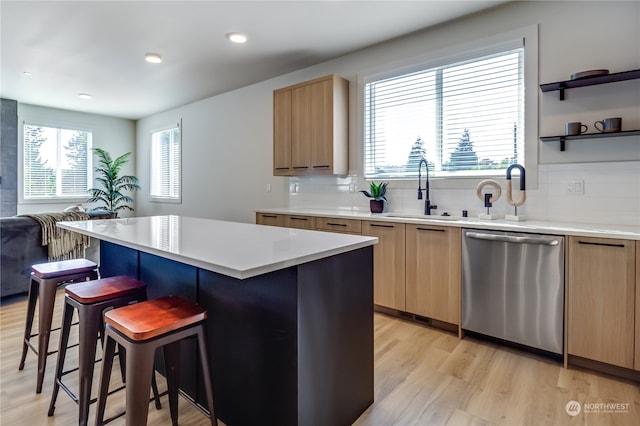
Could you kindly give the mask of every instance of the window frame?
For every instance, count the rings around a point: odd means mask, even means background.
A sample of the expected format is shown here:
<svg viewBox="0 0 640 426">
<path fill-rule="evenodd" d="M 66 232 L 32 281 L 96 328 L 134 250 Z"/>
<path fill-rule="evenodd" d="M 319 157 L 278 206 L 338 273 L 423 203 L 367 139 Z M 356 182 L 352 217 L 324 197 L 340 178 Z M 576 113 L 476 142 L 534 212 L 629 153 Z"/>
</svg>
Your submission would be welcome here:
<svg viewBox="0 0 640 426">
<path fill-rule="evenodd" d="M 182 204 L 182 184 L 183 180 L 182 153 L 182 143 L 183 135 L 182 120 L 180 119 L 177 123 L 160 127 L 150 131 L 149 136 L 149 202 L 173 203 Z M 167 196 L 160 196 L 152 194 L 153 188 L 154 158 L 153 159 L 154 139 L 154 134 L 172 130 L 178 128 L 179 140 L 178 155 L 179 157 L 177 163 L 179 169 L 178 173 L 179 177 L 178 191 L 179 193 L 177 197 Z"/>
<path fill-rule="evenodd" d="M 45 120 L 23 120 L 21 129 L 19 133 L 19 154 L 18 158 L 19 190 L 19 202 L 22 204 L 55 204 L 84 202 L 90 198 L 89 190 L 94 184 L 93 155 L 93 140 L 95 132 L 93 128 L 85 125 L 72 122 L 58 121 L 53 122 Z M 26 197 L 25 192 L 25 186 L 26 182 L 25 175 L 25 126 L 53 128 L 59 130 L 64 130 L 86 132 L 90 134 L 90 139 L 87 145 L 87 187 L 84 194 L 72 195 Z M 60 153 L 58 147 L 56 149 L 56 155 L 60 158 Z"/>
<path fill-rule="evenodd" d="M 538 185 L 538 37 L 537 24 L 522 28 L 431 52 L 422 56 L 408 58 L 364 71 L 357 74 L 357 110 L 355 128 L 356 126 L 358 187 L 367 187 L 372 179 L 364 179 L 366 150 L 365 141 L 365 87 L 368 82 L 446 65 L 512 48 L 520 40 L 524 49 L 523 57 L 524 63 L 524 152 L 525 160 L 523 165 L 527 171 L 527 189 L 536 189 Z M 475 176 L 446 176 L 430 177 L 431 188 L 452 189 L 475 189 L 479 180 L 488 178 L 497 179 L 505 178 L 504 170 L 496 170 L 497 173 L 489 174 L 485 173 Z M 417 178 L 395 178 L 390 180 L 394 188 L 414 188 L 417 184 Z"/>
</svg>

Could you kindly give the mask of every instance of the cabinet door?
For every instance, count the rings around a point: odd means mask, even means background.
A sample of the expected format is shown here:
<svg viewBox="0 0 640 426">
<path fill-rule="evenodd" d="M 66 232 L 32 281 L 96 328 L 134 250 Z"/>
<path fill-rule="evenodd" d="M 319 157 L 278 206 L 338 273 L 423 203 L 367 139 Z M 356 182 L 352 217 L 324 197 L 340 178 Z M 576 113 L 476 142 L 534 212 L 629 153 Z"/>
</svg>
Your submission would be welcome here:
<svg viewBox="0 0 640 426">
<path fill-rule="evenodd" d="M 314 230 L 314 218 L 312 217 L 296 215 L 285 215 L 284 220 L 284 227 L 303 229 L 307 229 Z"/>
<path fill-rule="evenodd" d="M 279 226 L 281 227 L 284 226 L 284 215 L 277 214 L 263 213 L 258 212 L 256 215 L 256 224 L 264 225 Z"/>
<path fill-rule="evenodd" d="M 316 217 L 315 228 L 317 230 L 333 232 L 354 234 L 361 235 L 361 220 L 351 219 L 334 218 L 324 217 Z"/>
<path fill-rule="evenodd" d="M 331 172 L 333 164 L 333 79 L 316 82 L 311 85 L 311 104 L 310 108 L 311 114 L 311 166 L 314 173 Z"/>
<path fill-rule="evenodd" d="M 634 345 L 635 266 L 635 242 L 625 240 L 578 237 L 570 237 L 568 272 L 569 276 L 568 301 L 568 353 L 593 360 L 633 369 Z"/>
<path fill-rule="evenodd" d="M 636 258 L 635 265 L 636 285 L 635 290 L 636 294 L 635 307 L 635 351 L 634 366 L 635 370 L 640 371 L 640 241 L 636 241 Z"/>
<path fill-rule="evenodd" d="M 406 310 L 412 313 L 453 324 L 459 324 L 460 310 L 460 285 L 461 251 L 460 228 L 455 228 L 426 225 L 416 225 L 406 224 Z"/>
<path fill-rule="evenodd" d="M 382 222 L 362 221 L 362 234 L 379 238 L 378 244 L 374 245 L 374 304 L 402 311 L 406 311 L 405 298 L 405 224 Z"/>
<path fill-rule="evenodd" d="M 274 175 L 286 175 L 290 173 L 291 167 L 291 133 L 292 129 L 291 116 L 291 90 L 274 91 L 274 127 L 273 131 L 274 167 Z"/>
<path fill-rule="evenodd" d="M 311 90 L 310 85 L 305 85 L 292 89 L 291 108 L 292 123 L 291 156 L 292 156 L 291 163 L 294 174 L 302 174 L 310 172 L 311 154 L 311 110 L 310 106 Z"/>
</svg>

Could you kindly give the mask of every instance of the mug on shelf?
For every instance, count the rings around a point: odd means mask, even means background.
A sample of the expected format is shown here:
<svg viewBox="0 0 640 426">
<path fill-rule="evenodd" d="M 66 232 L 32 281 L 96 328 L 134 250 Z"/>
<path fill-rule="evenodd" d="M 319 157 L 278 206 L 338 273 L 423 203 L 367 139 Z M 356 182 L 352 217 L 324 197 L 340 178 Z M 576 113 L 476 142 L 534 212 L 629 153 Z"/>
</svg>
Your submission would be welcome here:
<svg viewBox="0 0 640 426">
<path fill-rule="evenodd" d="M 565 135 L 569 136 L 574 135 L 579 135 L 588 131 L 588 126 L 579 122 L 568 122 L 570 123 L 566 123 Z"/>
<path fill-rule="evenodd" d="M 621 130 L 621 123 L 622 119 L 619 117 L 612 118 L 607 118 L 603 120 L 594 122 L 594 127 L 599 131 L 603 133 L 620 132 Z"/>
</svg>

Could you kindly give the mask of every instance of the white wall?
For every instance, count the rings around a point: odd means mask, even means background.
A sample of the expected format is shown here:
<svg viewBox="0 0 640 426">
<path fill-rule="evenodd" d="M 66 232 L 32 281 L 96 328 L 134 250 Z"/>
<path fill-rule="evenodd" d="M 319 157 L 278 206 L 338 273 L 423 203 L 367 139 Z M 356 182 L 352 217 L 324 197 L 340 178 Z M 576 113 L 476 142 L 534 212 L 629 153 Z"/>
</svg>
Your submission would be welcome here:
<svg viewBox="0 0 640 426">
<path fill-rule="evenodd" d="M 21 127 L 23 123 L 48 125 L 57 127 L 70 126 L 70 127 L 79 126 L 84 129 L 91 129 L 93 136 L 93 147 L 99 147 L 107 150 L 114 158 L 127 152 L 132 152 L 132 157 L 135 157 L 135 122 L 131 120 L 39 106 L 18 103 L 18 122 Z M 23 201 L 22 190 L 20 188 L 17 214 L 59 212 L 71 205 L 76 204 L 84 200 L 69 200 L 57 202 Z M 18 149 L 19 153 L 19 184 L 22 185 L 22 172 L 23 132 L 19 131 Z M 123 169 L 123 174 L 135 174 L 135 160 L 132 159 Z M 85 207 L 91 208 L 92 204 L 84 203 Z M 130 213 L 124 212 L 119 216 L 126 216 Z M 133 197 L 138 198 L 134 193 Z"/>
<path fill-rule="evenodd" d="M 252 222 L 255 209 L 274 207 L 368 209 L 368 201 L 361 194 L 349 192 L 349 182 L 357 182 L 359 189 L 366 185 L 357 164 L 362 148 L 357 136 L 358 114 L 356 99 L 357 75 L 416 58 L 424 58 L 473 41 L 537 24 L 539 37 L 538 74 L 525 76 L 536 84 L 565 80 L 574 72 L 602 68 L 616 72 L 640 68 L 640 2 L 580 2 L 514 2 L 416 34 L 398 39 L 309 68 L 140 120 L 137 129 L 137 172 L 145 189 L 137 201 L 138 215 L 171 213 Z M 528 201 L 518 212 L 536 219 L 640 225 L 640 137 L 630 137 L 568 142 L 567 152 L 559 152 L 557 143 L 543 144 L 534 138 L 539 157 L 538 179 L 527 192 Z M 272 176 L 272 93 L 275 89 L 331 73 L 350 79 L 350 167 L 352 178 L 320 177 L 286 178 Z M 636 80 L 568 91 L 566 101 L 560 103 L 557 93 L 526 93 L 538 100 L 538 122 L 526 122 L 541 136 L 561 134 L 566 121 L 582 121 L 589 124 L 604 117 L 622 116 L 624 129 L 640 129 L 640 83 Z M 163 204 L 148 201 L 149 158 L 149 132 L 181 118 L 183 122 L 183 204 Z M 434 181 L 432 201 L 443 209 L 456 213 L 465 208 L 475 215 L 484 209 L 473 188 L 449 189 Z M 418 212 L 423 208 L 409 182 L 390 185 L 388 209 Z M 565 197 L 564 188 L 568 179 L 584 179 L 585 196 Z M 494 207 L 495 214 L 512 213 L 502 198 Z M 297 192 L 289 194 L 290 183 L 297 188 Z"/>
</svg>

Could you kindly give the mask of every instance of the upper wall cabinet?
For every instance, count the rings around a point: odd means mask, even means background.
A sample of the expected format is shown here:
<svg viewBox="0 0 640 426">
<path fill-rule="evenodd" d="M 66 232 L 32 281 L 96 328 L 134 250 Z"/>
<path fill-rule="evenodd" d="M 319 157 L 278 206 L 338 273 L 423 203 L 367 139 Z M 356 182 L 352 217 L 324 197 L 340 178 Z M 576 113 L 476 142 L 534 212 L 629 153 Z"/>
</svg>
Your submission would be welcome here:
<svg viewBox="0 0 640 426">
<path fill-rule="evenodd" d="M 280 89 L 274 91 L 274 136 L 273 140 L 274 152 L 274 176 L 292 176 L 318 174 L 327 174 L 346 175 L 348 171 L 348 81 L 335 75 L 324 77 Z"/>
</svg>

